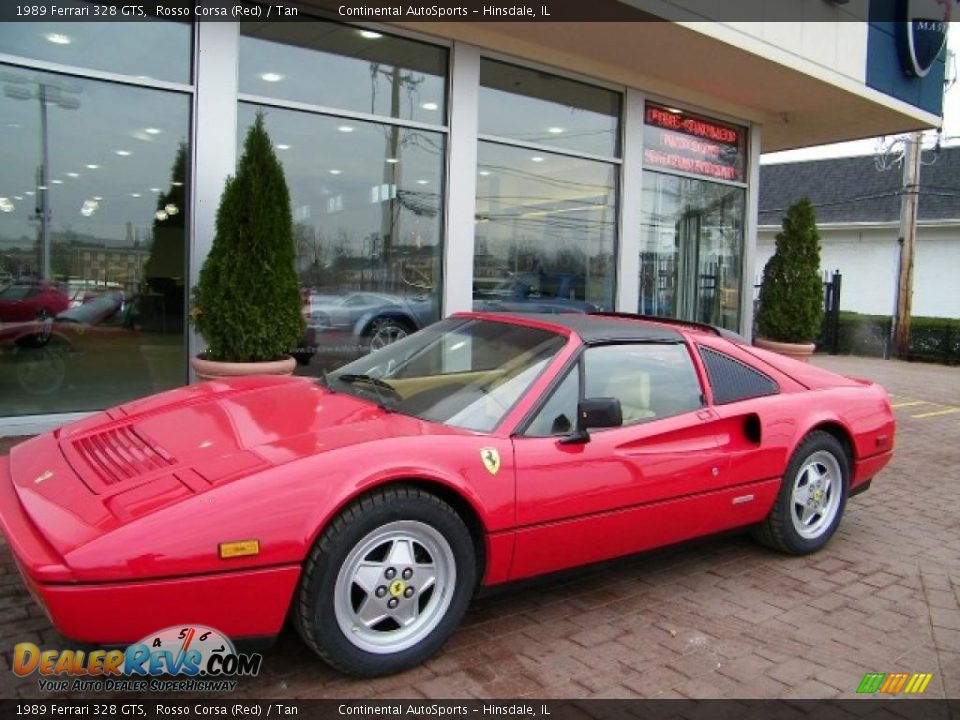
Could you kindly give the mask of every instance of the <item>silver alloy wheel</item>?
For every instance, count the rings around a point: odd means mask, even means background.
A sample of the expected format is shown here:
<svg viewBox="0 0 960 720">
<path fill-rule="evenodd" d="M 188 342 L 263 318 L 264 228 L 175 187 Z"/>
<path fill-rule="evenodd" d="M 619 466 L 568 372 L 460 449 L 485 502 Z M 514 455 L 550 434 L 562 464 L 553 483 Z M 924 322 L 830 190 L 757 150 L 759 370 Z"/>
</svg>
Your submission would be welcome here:
<svg viewBox="0 0 960 720">
<path fill-rule="evenodd" d="M 375 326 L 370 342 L 370 350 L 373 351 L 390 345 L 407 336 L 408 332 L 400 325 L 392 321 L 385 321 Z"/>
<path fill-rule="evenodd" d="M 821 450 L 814 453 L 807 458 L 794 479 L 790 500 L 790 515 L 794 528 L 801 537 L 810 540 L 817 539 L 832 525 L 840 506 L 842 491 L 842 473 L 837 459 L 829 452 Z"/>
<path fill-rule="evenodd" d="M 35 323 L 40 324 L 40 329 L 35 335 L 35 339 L 38 344 L 45 344 L 51 339 L 54 319 L 53 313 L 44 308 L 40 308 L 35 315 Z"/>
<path fill-rule="evenodd" d="M 444 536 L 432 526 L 416 521 L 398 521 L 384 525 L 365 536 L 349 553 L 340 568 L 334 588 L 334 611 L 340 629 L 350 642 L 364 651 L 379 654 L 396 653 L 411 648 L 429 636 L 445 615 L 452 599 L 457 576 L 453 551 Z"/>
</svg>

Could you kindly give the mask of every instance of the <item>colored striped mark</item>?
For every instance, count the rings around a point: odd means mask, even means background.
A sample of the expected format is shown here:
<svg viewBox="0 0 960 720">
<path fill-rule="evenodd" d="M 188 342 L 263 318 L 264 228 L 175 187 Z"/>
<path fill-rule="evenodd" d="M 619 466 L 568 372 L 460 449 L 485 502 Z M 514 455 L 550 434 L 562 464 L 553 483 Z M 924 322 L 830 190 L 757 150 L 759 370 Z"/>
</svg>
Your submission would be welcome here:
<svg viewBox="0 0 960 720">
<path fill-rule="evenodd" d="M 906 683 L 909 677 L 908 673 L 890 673 L 887 677 L 880 689 L 879 692 L 884 693 L 895 694 L 900 692 Z"/>
<path fill-rule="evenodd" d="M 891 405 L 892 408 L 896 408 L 916 406 L 918 405 L 929 404 L 925 401 L 908 401 L 896 403 Z"/>
<path fill-rule="evenodd" d="M 913 415 L 910 418 L 920 419 L 951 414 L 960 413 L 960 407 L 951 407 L 945 409 Z"/>
<path fill-rule="evenodd" d="M 885 673 L 866 673 L 856 691 L 859 694 L 872 694 L 878 691 L 886 675 Z"/>
<path fill-rule="evenodd" d="M 866 673 L 856 691 L 859 694 L 873 694 L 877 693 L 896 694 L 903 692 L 909 694 L 920 694 L 924 692 L 933 677 L 933 673 Z"/>
<path fill-rule="evenodd" d="M 905 688 L 906 693 L 918 694 L 924 692 L 927 686 L 933 677 L 933 673 L 915 673 Z"/>
</svg>

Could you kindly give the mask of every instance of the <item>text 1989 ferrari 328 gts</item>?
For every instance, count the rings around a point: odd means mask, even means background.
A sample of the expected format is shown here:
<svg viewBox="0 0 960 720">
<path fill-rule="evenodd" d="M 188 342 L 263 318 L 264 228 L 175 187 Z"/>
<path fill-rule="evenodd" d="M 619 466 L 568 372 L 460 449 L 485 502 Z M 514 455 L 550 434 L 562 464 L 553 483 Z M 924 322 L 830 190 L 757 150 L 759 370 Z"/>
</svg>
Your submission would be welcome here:
<svg viewBox="0 0 960 720">
<path fill-rule="evenodd" d="M 181 622 L 203 624 L 240 638 L 276 635 L 289 615 L 306 643 L 337 669 L 368 677 L 408 668 L 435 653 L 460 622 L 476 589 L 619 556 L 735 527 L 750 527 L 761 543 L 790 554 L 818 551 L 834 534 L 849 497 L 864 489 L 891 457 L 895 422 L 883 388 L 770 354 L 707 326 L 610 315 L 457 314 L 319 379 L 262 377 L 200 383 L 120 406 L 23 443 L 0 461 L 0 512 L 3 529 L 28 585 L 64 636 L 83 642 L 121 643 Z"/>
</svg>

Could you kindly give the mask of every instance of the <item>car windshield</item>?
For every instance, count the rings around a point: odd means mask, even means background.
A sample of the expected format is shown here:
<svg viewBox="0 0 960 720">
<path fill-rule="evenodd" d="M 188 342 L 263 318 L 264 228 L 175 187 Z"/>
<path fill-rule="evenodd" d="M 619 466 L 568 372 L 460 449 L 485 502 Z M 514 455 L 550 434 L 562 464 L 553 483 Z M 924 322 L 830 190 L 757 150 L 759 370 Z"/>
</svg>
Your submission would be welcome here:
<svg viewBox="0 0 960 720">
<path fill-rule="evenodd" d="M 26 298 L 34 287 L 27 285 L 14 285 L 1 290 L 0 291 L 0 298 L 11 299 L 19 299 Z"/>
<path fill-rule="evenodd" d="M 349 364 L 328 375 L 326 380 L 333 391 L 354 394 L 377 402 L 385 408 L 431 421 L 480 432 L 491 432 L 566 343 L 566 338 L 556 333 L 505 322 L 451 317 Z"/>
</svg>

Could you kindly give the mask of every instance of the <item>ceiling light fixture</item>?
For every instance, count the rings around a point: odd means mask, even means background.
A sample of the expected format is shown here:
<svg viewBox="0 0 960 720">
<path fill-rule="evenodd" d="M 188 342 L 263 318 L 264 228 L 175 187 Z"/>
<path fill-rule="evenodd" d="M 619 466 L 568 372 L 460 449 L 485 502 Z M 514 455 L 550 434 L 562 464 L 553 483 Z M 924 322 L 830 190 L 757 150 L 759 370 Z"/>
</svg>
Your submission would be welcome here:
<svg viewBox="0 0 960 720">
<path fill-rule="evenodd" d="M 438 104 L 434 102 L 426 102 L 421 104 L 421 108 L 425 110 L 434 111 L 438 109 Z"/>
<path fill-rule="evenodd" d="M 273 83 L 278 82 L 284 79 L 284 75 L 278 73 L 270 72 L 260 73 L 259 77 L 264 81 Z"/>
<path fill-rule="evenodd" d="M 346 125 L 342 125 L 337 128 L 339 132 L 346 133 L 351 133 L 354 131 L 354 127 Z"/>
<path fill-rule="evenodd" d="M 547 131 L 551 134 L 560 134 L 564 132 L 564 128 L 554 126 L 552 127 L 547 128 Z"/>
</svg>

